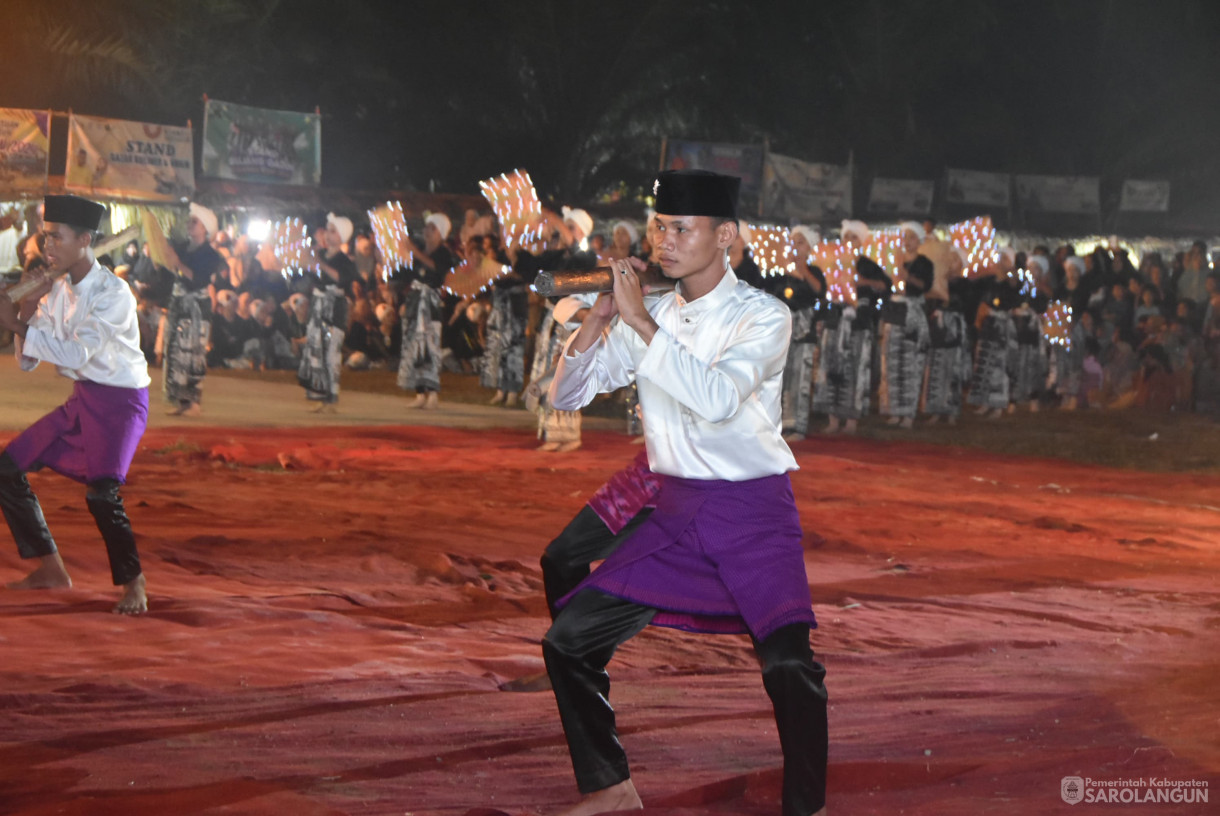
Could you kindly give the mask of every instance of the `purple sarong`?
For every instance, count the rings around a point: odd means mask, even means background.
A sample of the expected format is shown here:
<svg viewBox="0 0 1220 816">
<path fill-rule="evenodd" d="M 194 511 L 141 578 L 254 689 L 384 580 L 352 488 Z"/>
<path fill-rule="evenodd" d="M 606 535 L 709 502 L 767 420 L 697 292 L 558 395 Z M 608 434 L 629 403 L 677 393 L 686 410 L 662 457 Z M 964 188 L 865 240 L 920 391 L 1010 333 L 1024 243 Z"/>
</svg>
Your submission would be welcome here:
<svg viewBox="0 0 1220 816">
<path fill-rule="evenodd" d="M 9 443 L 5 450 L 22 470 L 29 471 L 45 466 L 73 480 L 87 484 L 102 478 L 113 478 L 124 484 L 130 464 L 147 424 L 148 408 L 148 389 L 118 387 L 77 380 L 71 395 L 66 402 L 37 421 Z"/>
<path fill-rule="evenodd" d="M 651 623 L 690 631 L 720 633 L 751 633 L 760 640 L 787 624 L 806 623 L 816 628 L 801 543 L 802 533 L 787 473 L 748 481 L 696 480 L 662 476 L 654 513 L 609 558 L 556 605 L 561 608 L 577 591 L 591 589 L 659 610 Z"/>
</svg>

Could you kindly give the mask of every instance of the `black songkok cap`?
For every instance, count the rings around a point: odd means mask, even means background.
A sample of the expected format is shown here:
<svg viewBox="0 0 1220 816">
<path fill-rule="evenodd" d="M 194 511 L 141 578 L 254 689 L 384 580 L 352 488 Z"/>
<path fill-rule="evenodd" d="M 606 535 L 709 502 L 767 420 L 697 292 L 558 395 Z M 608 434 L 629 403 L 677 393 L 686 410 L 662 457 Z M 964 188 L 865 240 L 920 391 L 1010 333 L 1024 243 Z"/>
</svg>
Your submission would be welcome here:
<svg viewBox="0 0 1220 816">
<path fill-rule="evenodd" d="M 736 219 L 736 207 L 740 185 L 740 178 L 702 170 L 671 170 L 661 172 L 654 181 L 653 190 L 656 201 L 655 209 L 658 214 L 702 216 Z"/>
<path fill-rule="evenodd" d="M 97 231 L 102 217 L 106 210 L 104 205 L 81 197 L 70 195 L 47 195 L 44 200 L 44 210 L 43 221 L 62 224 L 85 230 Z"/>
</svg>

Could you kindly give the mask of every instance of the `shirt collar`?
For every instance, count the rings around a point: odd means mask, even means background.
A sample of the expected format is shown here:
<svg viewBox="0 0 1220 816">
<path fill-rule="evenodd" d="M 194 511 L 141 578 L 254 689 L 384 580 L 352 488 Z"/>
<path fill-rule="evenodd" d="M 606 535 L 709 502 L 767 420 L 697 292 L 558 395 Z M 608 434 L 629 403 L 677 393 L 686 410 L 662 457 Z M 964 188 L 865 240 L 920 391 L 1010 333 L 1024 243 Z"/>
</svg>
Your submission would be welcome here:
<svg viewBox="0 0 1220 816">
<path fill-rule="evenodd" d="M 726 268 L 725 272 L 718 284 L 708 293 L 692 301 L 688 301 L 681 293 L 681 281 L 676 288 L 682 307 L 688 309 L 695 309 L 701 312 L 711 310 L 728 299 L 738 283 L 738 279 L 732 269 Z"/>
<path fill-rule="evenodd" d="M 74 284 L 71 279 L 71 275 L 64 275 L 69 287 L 78 295 L 82 295 L 99 285 L 102 279 L 102 268 L 98 261 L 94 259 L 93 263 L 86 275 L 79 284 Z"/>
</svg>

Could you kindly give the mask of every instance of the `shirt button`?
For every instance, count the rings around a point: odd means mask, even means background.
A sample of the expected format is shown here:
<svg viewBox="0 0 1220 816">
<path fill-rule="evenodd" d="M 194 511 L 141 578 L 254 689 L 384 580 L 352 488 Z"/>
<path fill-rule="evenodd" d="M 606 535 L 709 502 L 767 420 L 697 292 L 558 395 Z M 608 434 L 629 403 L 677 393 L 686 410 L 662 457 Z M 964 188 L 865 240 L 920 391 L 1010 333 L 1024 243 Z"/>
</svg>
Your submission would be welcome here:
<svg viewBox="0 0 1220 816">
<path fill-rule="evenodd" d="M 684 318 L 684 322 L 688 324 L 692 322 L 691 318 L 687 317 L 689 318 Z"/>
</svg>

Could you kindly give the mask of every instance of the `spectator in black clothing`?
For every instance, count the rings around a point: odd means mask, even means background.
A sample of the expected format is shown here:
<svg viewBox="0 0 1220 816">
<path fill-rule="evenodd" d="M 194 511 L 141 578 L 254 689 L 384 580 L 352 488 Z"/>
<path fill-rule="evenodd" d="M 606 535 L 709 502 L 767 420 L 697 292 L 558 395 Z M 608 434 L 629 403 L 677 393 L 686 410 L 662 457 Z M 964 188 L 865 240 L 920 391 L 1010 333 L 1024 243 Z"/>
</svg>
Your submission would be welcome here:
<svg viewBox="0 0 1220 816">
<path fill-rule="evenodd" d="M 225 367 L 242 357 L 246 341 L 251 337 L 249 322 L 238 315 L 238 296 L 230 290 L 223 290 L 217 294 L 217 311 L 211 323 L 211 345 L 207 355 L 207 363 L 209 367 Z"/>
<path fill-rule="evenodd" d="M 309 313 L 309 299 L 307 295 L 298 292 L 293 294 L 284 302 L 282 310 L 285 314 L 287 330 L 286 335 L 289 340 L 294 357 L 299 359 L 302 348 L 306 341 Z"/>
<path fill-rule="evenodd" d="M 329 285 L 335 285 L 347 295 L 353 295 L 353 283 L 357 277 L 355 264 L 343 250 L 343 246 L 350 240 L 353 233 L 353 226 L 350 219 L 330 213 L 327 217 L 327 226 L 323 232 L 324 242 L 319 255 L 319 261 L 322 272 L 314 288 L 323 288 Z"/>
<path fill-rule="evenodd" d="M 748 225 L 743 221 L 738 221 L 739 228 L 737 236 L 728 251 L 730 265 L 737 278 L 758 289 L 766 289 L 762 272 L 753 258 L 748 243 L 752 236 Z"/>
<path fill-rule="evenodd" d="M 367 300 L 357 300 L 352 307 L 348 329 L 344 339 L 345 367 L 355 370 L 384 369 L 390 356 L 373 307 Z"/>
</svg>

